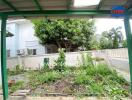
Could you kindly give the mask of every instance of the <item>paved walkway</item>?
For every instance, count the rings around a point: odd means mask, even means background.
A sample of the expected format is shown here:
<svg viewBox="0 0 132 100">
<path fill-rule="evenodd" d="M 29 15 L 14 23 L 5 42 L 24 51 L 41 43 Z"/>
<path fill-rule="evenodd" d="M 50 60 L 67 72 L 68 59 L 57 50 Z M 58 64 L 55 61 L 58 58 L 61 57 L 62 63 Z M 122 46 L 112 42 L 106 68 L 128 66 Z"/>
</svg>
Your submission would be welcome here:
<svg viewBox="0 0 132 100">
<path fill-rule="evenodd" d="M 11 96 L 10 95 L 9 100 L 27 100 L 26 97 L 18 96 Z M 3 96 L 1 94 L 0 99 L 1 100 L 3 100 Z"/>
<path fill-rule="evenodd" d="M 24 97 L 16 96 L 12 96 L 14 97 L 10 97 L 9 100 L 111 100 L 107 98 L 101 98 L 97 97 L 99 98 L 95 97 L 87 97 L 83 98 L 75 97 Z M 130 99 L 124 98 L 121 100 L 132 100 Z M 2 100 L 2 96 L 0 96 L 0 100 Z"/>
<path fill-rule="evenodd" d="M 129 83 L 130 81 L 130 77 L 129 64 L 128 59 L 112 58 L 109 58 L 110 61 L 108 62 L 112 65 L 110 66 L 114 66 L 111 68 L 114 68 L 119 74 L 120 75 L 124 77 Z"/>
</svg>

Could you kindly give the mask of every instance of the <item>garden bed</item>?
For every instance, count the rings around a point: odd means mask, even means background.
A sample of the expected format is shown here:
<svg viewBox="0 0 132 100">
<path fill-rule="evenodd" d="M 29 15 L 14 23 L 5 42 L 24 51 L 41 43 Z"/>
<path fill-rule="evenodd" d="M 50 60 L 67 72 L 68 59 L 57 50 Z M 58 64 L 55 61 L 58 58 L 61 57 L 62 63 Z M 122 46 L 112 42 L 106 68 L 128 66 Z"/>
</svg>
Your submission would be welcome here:
<svg viewBox="0 0 132 100">
<path fill-rule="evenodd" d="M 82 65 L 79 66 L 81 67 L 70 67 L 65 65 L 65 55 L 63 51 L 64 50 L 60 50 L 59 56 L 57 60 L 55 61 L 55 65 L 53 69 L 49 69 L 49 67 L 47 64 L 43 67 L 40 69 L 35 71 L 31 70 L 30 70 L 23 74 L 25 74 L 25 80 L 21 81 L 19 81 L 11 86 L 10 85 L 9 89 L 11 92 L 12 93 L 20 89 L 30 89 L 31 91 L 29 95 L 32 96 L 77 96 L 82 97 L 87 96 L 106 97 L 112 98 L 112 100 L 115 99 L 115 100 L 128 97 L 131 98 L 130 91 L 129 92 L 130 87 L 128 82 L 122 77 L 118 75 L 118 73 L 110 68 L 109 68 L 107 64 L 95 63 L 94 65 L 93 60 L 89 54 L 85 55 L 82 54 Z M 18 70 L 16 71 L 19 71 L 19 68 L 17 68 Z M 17 72 L 12 73 L 14 74 L 15 73 L 19 73 Z M 22 75 L 18 75 L 16 76 L 20 76 Z"/>
<path fill-rule="evenodd" d="M 56 70 L 49 70 L 45 71 L 45 70 L 32 71 L 28 71 L 27 73 L 29 81 L 26 85 L 20 85 L 19 89 L 31 89 L 31 91 L 30 95 L 33 96 L 93 96 L 102 97 L 119 98 L 130 97 L 130 95 L 129 88 L 130 90 L 129 84 L 123 77 L 119 76 L 118 75 L 116 71 L 114 70 L 109 69 L 107 65 L 105 64 L 97 64 L 99 65 L 89 67 L 71 68 L 67 68 L 63 71 L 60 72 Z"/>
</svg>

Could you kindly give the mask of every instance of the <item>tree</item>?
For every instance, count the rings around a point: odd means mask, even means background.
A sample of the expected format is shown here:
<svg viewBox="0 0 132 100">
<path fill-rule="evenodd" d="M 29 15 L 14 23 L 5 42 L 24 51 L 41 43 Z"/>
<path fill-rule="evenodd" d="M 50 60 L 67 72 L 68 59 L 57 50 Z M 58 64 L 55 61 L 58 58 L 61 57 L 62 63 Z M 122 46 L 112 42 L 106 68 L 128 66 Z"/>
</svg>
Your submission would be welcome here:
<svg viewBox="0 0 132 100">
<path fill-rule="evenodd" d="M 79 47 L 84 47 L 88 49 L 90 48 L 89 41 L 90 41 L 90 37 L 94 34 L 94 22 L 93 20 L 83 19 L 51 19 L 43 19 L 39 20 L 32 20 L 32 21 L 34 24 L 35 32 L 35 36 L 37 36 L 41 44 L 44 45 L 54 44 L 55 45 L 59 48 L 65 48 L 67 52 L 68 51 L 73 51 Z"/>
<path fill-rule="evenodd" d="M 119 47 L 119 43 L 122 43 L 123 39 L 122 30 L 121 32 L 121 27 L 116 27 L 118 28 L 112 28 L 109 32 L 110 35 L 111 33 L 111 37 L 113 40 L 113 48 L 118 48 Z"/>
<path fill-rule="evenodd" d="M 90 46 L 91 51 L 92 50 L 96 50 L 100 48 L 100 45 L 98 41 L 97 40 L 96 36 L 94 34 L 91 38 L 91 40 L 89 44 Z"/>
<path fill-rule="evenodd" d="M 127 46 L 127 41 L 125 40 L 123 40 L 122 44 L 125 49 Z"/>
<path fill-rule="evenodd" d="M 103 41 L 106 41 L 104 42 L 106 44 L 105 46 L 105 48 L 107 47 L 107 48 L 118 48 L 120 43 L 121 44 L 123 40 L 123 35 L 122 35 L 121 27 L 113 28 L 108 31 L 105 31 L 102 33 L 102 37 L 106 38 L 106 40 L 103 40 Z M 108 42 L 108 44 L 106 44 L 106 42 Z M 109 45 L 109 46 L 106 46 L 106 45 Z M 101 41 L 102 41 L 102 40 Z M 103 44 L 102 45 L 103 45 Z"/>
</svg>

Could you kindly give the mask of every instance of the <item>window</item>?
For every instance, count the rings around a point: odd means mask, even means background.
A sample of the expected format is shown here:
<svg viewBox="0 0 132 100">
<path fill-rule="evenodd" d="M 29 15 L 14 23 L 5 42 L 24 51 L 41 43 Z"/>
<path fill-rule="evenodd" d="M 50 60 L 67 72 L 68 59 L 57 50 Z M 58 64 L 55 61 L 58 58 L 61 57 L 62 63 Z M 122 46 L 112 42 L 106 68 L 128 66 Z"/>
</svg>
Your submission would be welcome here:
<svg viewBox="0 0 132 100">
<path fill-rule="evenodd" d="M 47 48 L 47 53 L 51 53 L 51 48 Z"/>
<path fill-rule="evenodd" d="M 101 0 L 74 0 L 74 6 L 77 7 L 82 7 L 87 6 L 98 5 L 100 1 Z"/>
<path fill-rule="evenodd" d="M 7 50 L 7 57 L 10 57 L 10 50 Z"/>
<path fill-rule="evenodd" d="M 28 55 L 36 55 L 36 49 L 27 49 Z"/>
</svg>

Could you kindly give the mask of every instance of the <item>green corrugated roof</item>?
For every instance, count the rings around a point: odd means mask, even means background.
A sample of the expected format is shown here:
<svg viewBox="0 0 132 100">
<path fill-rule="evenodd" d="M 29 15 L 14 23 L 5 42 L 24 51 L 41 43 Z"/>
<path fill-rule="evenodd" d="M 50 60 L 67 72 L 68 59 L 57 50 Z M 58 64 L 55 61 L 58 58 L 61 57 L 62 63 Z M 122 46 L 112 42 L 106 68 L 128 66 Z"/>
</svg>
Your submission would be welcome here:
<svg viewBox="0 0 132 100">
<path fill-rule="evenodd" d="M 131 0 L 101 0 L 99 4 L 99 5 L 90 6 L 84 7 L 75 7 L 73 6 L 74 2 L 74 0 L 0 0 L 0 14 L 6 13 L 7 14 L 14 17 L 15 16 L 22 15 L 20 16 L 25 17 L 27 14 L 28 12 L 32 17 L 32 14 L 30 13 L 34 12 L 33 14 L 37 15 L 38 16 L 42 15 L 42 14 L 46 16 L 65 15 L 74 15 L 75 13 L 76 17 L 78 15 L 88 15 L 93 17 L 93 14 L 96 17 L 101 16 L 99 15 L 100 13 L 102 18 L 102 15 L 105 16 L 107 16 L 109 11 L 109 14 L 113 6 L 119 5 L 127 7 L 129 9 L 131 8 L 132 2 Z M 104 14 L 103 15 L 104 12 L 106 12 L 106 14 Z M 97 12 L 99 13 L 96 14 L 96 12 Z M 91 13 L 92 12 L 94 13 Z"/>
</svg>

